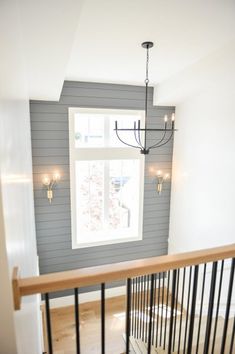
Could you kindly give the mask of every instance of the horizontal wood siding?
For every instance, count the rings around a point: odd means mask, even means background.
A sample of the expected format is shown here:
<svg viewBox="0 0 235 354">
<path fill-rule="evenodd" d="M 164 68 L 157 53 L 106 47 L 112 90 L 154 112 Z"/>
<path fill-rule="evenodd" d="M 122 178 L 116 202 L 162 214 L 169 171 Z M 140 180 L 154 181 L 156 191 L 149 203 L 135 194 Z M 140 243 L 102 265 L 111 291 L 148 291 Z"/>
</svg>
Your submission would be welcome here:
<svg viewBox="0 0 235 354">
<path fill-rule="evenodd" d="M 169 208 L 170 194 L 170 182 L 166 183 L 161 197 L 156 192 L 156 182 L 148 168 L 153 167 L 171 173 L 172 155 L 172 142 L 161 148 L 152 151 L 150 155 L 146 155 L 145 173 L 144 208 L 143 240 L 133 242 L 79 249 L 71 249 L 71 233 L 69 156 L 68 107 L 116 108 L 121 109 L 144 109 L 144 87 L 140 86 L 74 82 L 65 81 L 59 102 L 31 101 L 30 105 L 31 119 L 35 209 L 37 241 L 40 269 L 41 274 L 130 260 L 166 254 L 168 246 Z M 45 191 L 42 186 L 42 175 L 51 173 L 54 169 L 59 169 L 63 176 L 55 191 L 53 200 L 50 206 L 47 200 Z M 158 128 L 163 122 L 164 115 L 174 113 L 174 107 L 153 107 L 152 101 L 153 93 L 152 88 L 149 102 L 149 126 Z M 151 134 L 149 141 L 153 139 Z"/>
</svg>

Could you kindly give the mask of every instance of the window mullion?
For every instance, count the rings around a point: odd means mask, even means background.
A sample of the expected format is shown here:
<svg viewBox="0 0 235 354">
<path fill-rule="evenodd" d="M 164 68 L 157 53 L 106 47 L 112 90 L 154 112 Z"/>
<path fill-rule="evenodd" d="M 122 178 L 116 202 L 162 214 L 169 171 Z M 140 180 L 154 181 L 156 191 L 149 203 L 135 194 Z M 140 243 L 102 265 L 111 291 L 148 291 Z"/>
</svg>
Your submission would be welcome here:
<svg viewBox="0 0 235 354">
<path fill-rule="evenodd" d="M 110 136 L 109 135 L 109 130 L 110 120 L 108 116 L 105 116 L 104 119 L 104 146 L 107 148 L 109 145 Z"/>
<path fill-rule="evenodd" d="M 104 199 L 104 222 L 105 230 L 109 222 L 109 198 L 110 180 L 110 171 L 109 167 L 110 165 L 108 160 L 104 161 Z"/>
</svg>

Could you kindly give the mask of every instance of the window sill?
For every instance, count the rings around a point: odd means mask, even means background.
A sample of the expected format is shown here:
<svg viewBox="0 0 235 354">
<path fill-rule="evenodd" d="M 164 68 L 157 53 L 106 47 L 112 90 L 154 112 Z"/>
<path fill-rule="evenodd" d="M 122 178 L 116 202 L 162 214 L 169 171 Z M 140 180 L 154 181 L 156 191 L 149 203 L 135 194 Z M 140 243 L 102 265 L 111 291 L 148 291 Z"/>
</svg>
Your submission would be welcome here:
<svg viewBox="0 0 235 354">
<path fill-rule="evenodd" d="M 76 249 L 85 248 L 102 246 L 115 244 L 122 243 L 133 242 L 138 241 L 142 241 L 143 239 L 142 235 L 138 237 L 135 237 L 123 238 L 112 240 L 108 240 L 95 242 L 83 243 L 77 243 L 73 242 L 72 245 L 72 249 Z"/>
</svg>

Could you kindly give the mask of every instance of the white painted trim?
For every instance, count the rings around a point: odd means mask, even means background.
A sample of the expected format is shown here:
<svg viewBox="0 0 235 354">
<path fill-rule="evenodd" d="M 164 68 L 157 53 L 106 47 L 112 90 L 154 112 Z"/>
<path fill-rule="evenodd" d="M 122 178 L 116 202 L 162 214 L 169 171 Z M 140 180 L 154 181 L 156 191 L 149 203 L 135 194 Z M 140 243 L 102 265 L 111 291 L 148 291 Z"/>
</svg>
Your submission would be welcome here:
<svg viewBox="0 0 235 354">
<path fill-rule="evenodd" d="M 117 115 L 134 114 L 139 116 L 144 123 L 144 111 L 140 110 L 133 110 L 105 109 L 70 107 L 69 110 L 69 132 L 70 168 L 71 212 L 72 238 L 72 249 L 83 248 L 128 242 L 139 241 L 143 240 L 143 213 L 144 191 L 145 156 L 140 154 L 139 150 L 121 147 L 114 148 L 110 147 L 100 147 L 96 148 L 88 147 L 76 148 L 74 142 L 75 114 L 81 112 L 110 114 L 119 114 Z M 75 161 L 86 160 L 96 160 L 96 159 L 100 160 L 121 159 L 135 159 L 139 161 L 139 211 L 138 209 L 139 221 L 138 228 L 135 230 L 128 230 L 128 234 L 119 235 L 125 231 L 117 232 L 117 237 L 112 238 L 96 242 L 79 243 L 77 239 L 77 224 L 76 217 L 77 213 L 76 198 L 76 190 Z"/>
<path fill-rule="evenodd" d="M 119 238 L 113 239 L 110 238 L 110 239 L 103 241 L 94 242 L 84 243 L 74 243 L 72 247 L 73 249 L 77 249 L 91 247 L 101 246 L 113 244 L 124 243 L 137 241 L 141 241 L 143 239 L 142 236 L 143 235 L 140 235 L 136 237 L 135 236 L 125 237 L 124 236 Z"/>
</svg>

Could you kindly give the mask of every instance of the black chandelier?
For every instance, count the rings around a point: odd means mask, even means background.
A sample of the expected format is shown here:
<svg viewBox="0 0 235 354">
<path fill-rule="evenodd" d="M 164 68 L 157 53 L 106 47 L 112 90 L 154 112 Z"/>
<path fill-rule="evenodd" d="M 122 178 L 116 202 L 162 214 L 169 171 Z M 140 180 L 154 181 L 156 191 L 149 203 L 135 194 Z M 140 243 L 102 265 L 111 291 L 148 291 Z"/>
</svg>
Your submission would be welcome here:
<svg viewBox="0 0 235 354">
<path fill-rule="evenodd" d="M 147 128 L 148 101 L 148 97 L 149 75 L 148 76 L 149 68 L 149 49 L 153 47 L 153 42 L 146 41 L 142 43 L 142 47 L 146 50 L 147 54 L 146 59 L 146 67 L 145 90 L 145 124 L 144 128 L 141 128 L 140 120 L 134 122 L 133 128 L 118 128 L 118 123 L 119 122 L 115 121 L 115 131 L 118 138 L 122 143 L 128 146 L 139 149 L 141 154 L 148 154 L 151 149 L 158 148 L 168 143 L 172 138 L 175 130 L 174 126 L 175 120 L 175 116 L 173 112 L 170 124 L 168 124 L 168 118 L 165 114 L 164 121 L 164 128 L 160 129 Z M 161 132 L 162 134 L 161 138 L 157 142 L 150 146 L 147 146 L 147 132 Z M 132 131 L 136 142 L 136 145 L 129 144 L 123 140 L 119 133 L 125 131 Z M 141 133 L 144 133 L 144 144 L 141 138 Z"/>
</svg>

